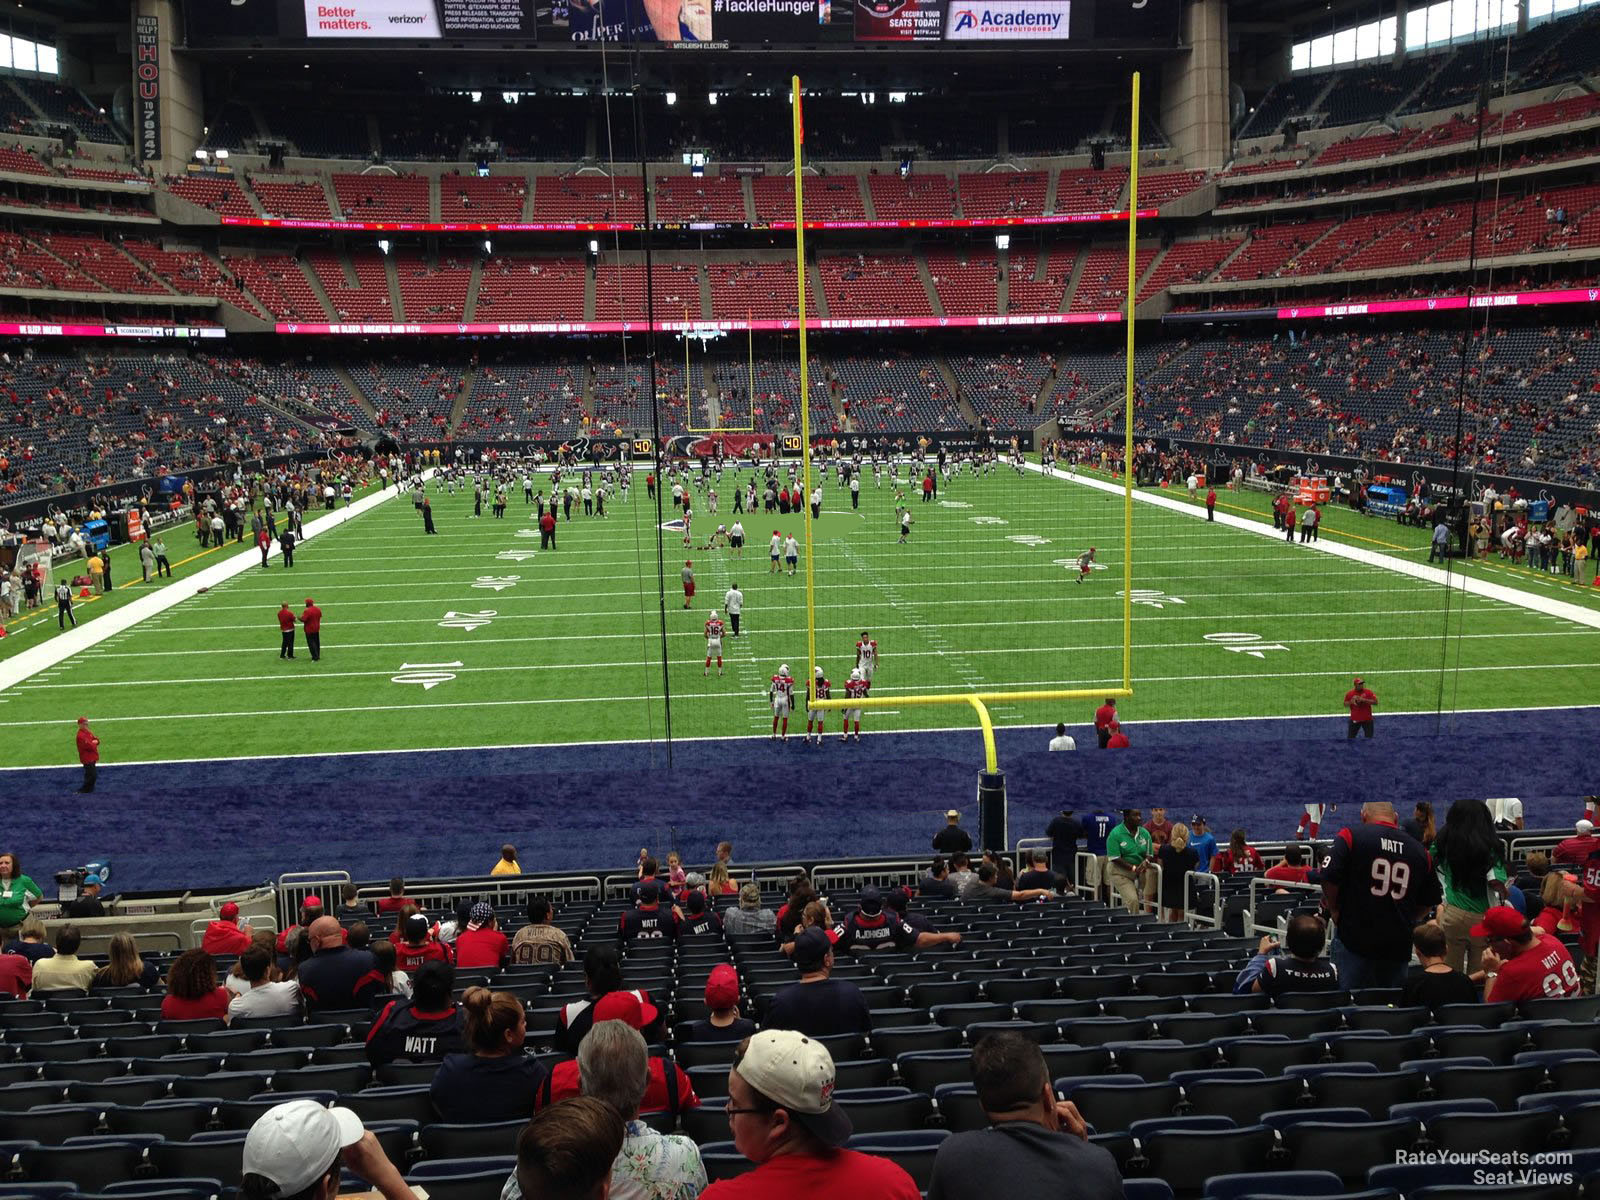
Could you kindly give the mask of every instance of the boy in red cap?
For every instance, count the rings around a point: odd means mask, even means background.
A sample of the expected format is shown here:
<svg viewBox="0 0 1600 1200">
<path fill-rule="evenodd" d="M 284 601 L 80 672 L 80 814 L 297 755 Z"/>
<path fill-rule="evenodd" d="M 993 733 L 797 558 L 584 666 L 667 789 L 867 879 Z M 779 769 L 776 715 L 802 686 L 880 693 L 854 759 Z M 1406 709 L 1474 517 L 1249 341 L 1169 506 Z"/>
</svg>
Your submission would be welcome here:
<svg viewBox="0 0 1600 1200">
<path fill-rule="evenodd" d="M 1471 937 L 1488 939 L 1489 944 L 1483 955 L 1484 999 L 1486 1003 L 1517 1003 L 1524 1000 L 1578 996 L 1580 989 L 1579 973 L 1567 949 L 1557 938 L 1532 928 L 1520 912 L 1507 904 L 1488 909 L 1480 923 L 1471 928 Z"/>
</svg>

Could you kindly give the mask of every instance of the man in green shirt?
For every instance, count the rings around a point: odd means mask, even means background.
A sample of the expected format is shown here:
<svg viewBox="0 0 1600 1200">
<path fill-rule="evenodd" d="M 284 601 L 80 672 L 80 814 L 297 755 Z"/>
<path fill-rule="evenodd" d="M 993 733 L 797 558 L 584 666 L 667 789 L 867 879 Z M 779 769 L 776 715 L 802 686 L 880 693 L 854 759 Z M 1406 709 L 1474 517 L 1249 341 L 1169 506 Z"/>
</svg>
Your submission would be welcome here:
<svg viewBox="0 0 1600 1200">
<path fill-rule="evenodd" d="M 1110 832 L 1107 838 L 1106 851 L 1109 881 L 1130 913 L 1136 914 L 1141 911 L 1139 878 L 1145 874 L 1153 854 L 1153 845 L 1150 831 L 1142 825 L 1142 812 L 1131 808 L 1123 811 L 1123 822 Z"/>
</svg>

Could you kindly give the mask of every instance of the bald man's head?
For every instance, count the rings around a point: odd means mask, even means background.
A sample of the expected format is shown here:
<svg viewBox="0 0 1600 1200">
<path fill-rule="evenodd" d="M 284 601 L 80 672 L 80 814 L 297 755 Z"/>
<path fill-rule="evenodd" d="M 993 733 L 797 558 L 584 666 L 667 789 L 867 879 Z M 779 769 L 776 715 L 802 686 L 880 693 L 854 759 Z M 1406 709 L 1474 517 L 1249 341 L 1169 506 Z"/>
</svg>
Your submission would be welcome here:
<svg viewBox="0 0 1600 1200">
<path fill-rule="evenodd" d="M 1396 811 L 1392 802 L 1372 801 L 1363 804 L 1361 810 L 1362 821 L 1367 823 L 1380 822 L 1394 823 L 1396 819 Z"/>
<path fill-rule="evenodd" d="M 318 918 L 311 923 L 307 930 L 315 950 L 332 948 L 343 944 L 343 932 L 337 920 L 329 915 Z"/>
</svg>

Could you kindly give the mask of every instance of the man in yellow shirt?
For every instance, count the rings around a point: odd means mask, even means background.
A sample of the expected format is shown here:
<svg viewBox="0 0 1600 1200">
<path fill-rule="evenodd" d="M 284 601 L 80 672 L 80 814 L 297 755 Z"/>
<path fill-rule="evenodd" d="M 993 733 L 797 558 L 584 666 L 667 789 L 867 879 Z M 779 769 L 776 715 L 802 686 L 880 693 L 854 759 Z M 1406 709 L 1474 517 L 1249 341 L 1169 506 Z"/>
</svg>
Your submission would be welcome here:
<svg viewBox="0 0 1600 1200">
<path fill-rule="evenodd" d="M 44 991 L 75 988 L 88 991 L 98 968 L 95 963 L 77 958 L 77 951 L 81 944 L 81 936 L 77 926 L 69 924 L 58 929 L 55 940 L 55 956 L 40 960 L 35 964 L 32 990 L 34 994 Z"/>
<path fill-rule="evenodd" d="M 97 551 L 91 555 L 87 562 L 87 566 L 96 591 L 102 593 L 106 591 L 104 576 L 104 563 Z"/>
<path fill-rule="evenodd" d="M 490 873 L 493 876 L 516 875 L 523 874 L 517 859 L 517 849 L 509 843 L 502 846 L 500 860 L 496 862 Z"/>
</svg>

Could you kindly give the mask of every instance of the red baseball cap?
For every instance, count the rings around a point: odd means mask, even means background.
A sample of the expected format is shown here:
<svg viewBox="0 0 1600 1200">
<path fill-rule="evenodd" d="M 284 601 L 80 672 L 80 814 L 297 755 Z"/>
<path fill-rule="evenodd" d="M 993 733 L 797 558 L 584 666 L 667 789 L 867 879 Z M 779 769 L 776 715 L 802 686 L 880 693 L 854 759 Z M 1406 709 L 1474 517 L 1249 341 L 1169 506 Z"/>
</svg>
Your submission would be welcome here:
<svg viewBox="0 0 1600 1200">
<path fill-rule="evenodd" d="M 712 969 L 705 988 L 705 1000 L 708 1007 L 714 1010 L 721 1010 L 735 1007 L 739 998 L 739 983 L 737 975 L 733 967 L 727 964 L 720 964 Z"/>
<path fill-rule="evenodd" d="M 314 895 L 306 898 L 302 903 L 302 907 L 311 908 L 321 908 L 323 903 L 320 897 Z"/>
<path fill-rule="evenodd" d="M 1482 921 L 1471 928 L 1469 936 L 1496 939 L 1513 939 L 1520 938 L 1529 926 L 1525 916 L 1513 907 L 1506 905 L 1491 907 L 1485 914 Z"/>
<path fill-rule="evenodd" d="M 615 991 L 606 994 L 594 1004 L 594 1024 L 609 1020 L 621 1020 L 636 1029 L 641 1029 L 653 1023 L 660 1013 L 656 1007 L 629 991 Z"/>
<path fill-rule="evenodd" d="M 240 910 L 236 902 L 229 901 L 224 903 L 219 910 L 219 917 L 224 920 L 232 920 L 238 917 Z"/>
</svg>

